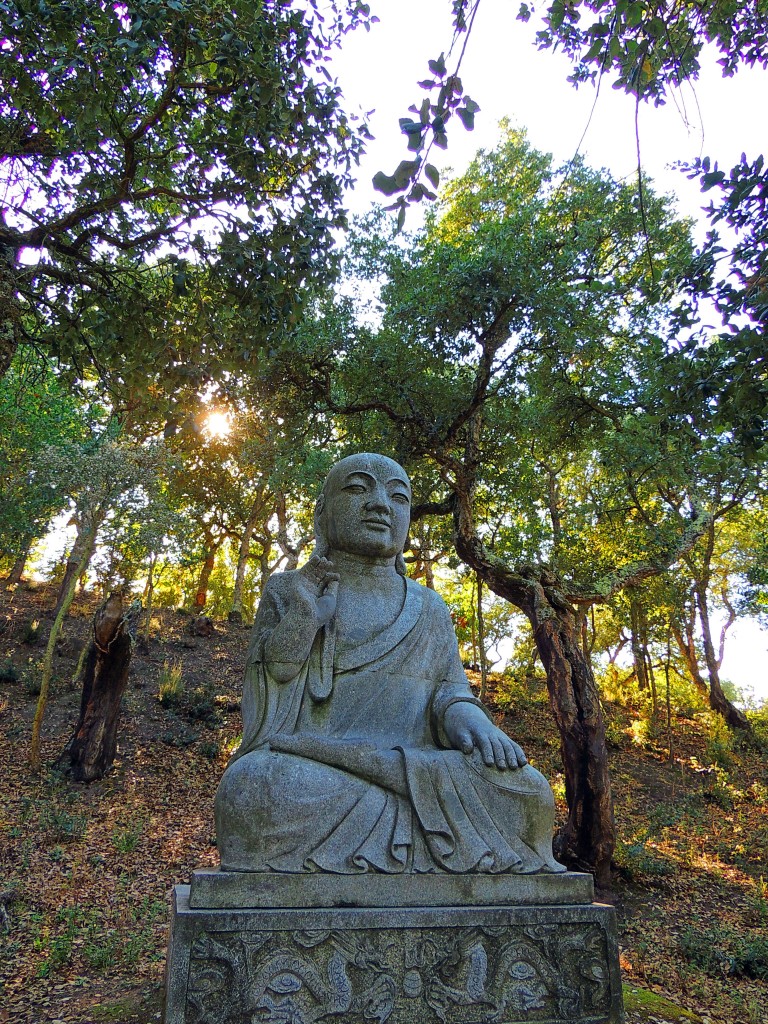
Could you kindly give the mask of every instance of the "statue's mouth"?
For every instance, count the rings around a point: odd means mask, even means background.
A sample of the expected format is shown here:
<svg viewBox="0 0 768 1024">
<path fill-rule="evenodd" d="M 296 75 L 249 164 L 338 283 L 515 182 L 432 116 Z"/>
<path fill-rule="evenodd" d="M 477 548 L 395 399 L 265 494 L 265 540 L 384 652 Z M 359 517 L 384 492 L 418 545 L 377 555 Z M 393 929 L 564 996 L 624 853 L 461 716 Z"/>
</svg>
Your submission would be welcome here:
<svg viewBox="0 0 768 1024">
<path fill-rule="evenodd" d="M 364 524 L 371 526 L 383 527 L 389 529 L 391 524 L 386 520 L 369 518 L 363 520 Z"/>
</svg>

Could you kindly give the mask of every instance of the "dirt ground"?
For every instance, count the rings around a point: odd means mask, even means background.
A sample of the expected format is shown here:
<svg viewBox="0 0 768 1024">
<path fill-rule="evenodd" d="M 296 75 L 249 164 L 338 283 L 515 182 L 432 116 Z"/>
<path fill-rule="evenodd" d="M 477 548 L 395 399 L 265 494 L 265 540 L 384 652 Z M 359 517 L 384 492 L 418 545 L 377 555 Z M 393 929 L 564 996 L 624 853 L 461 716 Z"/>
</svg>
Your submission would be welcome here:
<svg viewBox="0 0 768 1024">
<path fill-rule="evenodd" d="M 239 700 L 248 629 L 218 621 L 212 637 L 191 636 L 189 616 L 169 609 L 155 615 L 148 644 L 136 646 L 122 712 L 118 756 L 108 776 L 89 786 L 74 784 L 54 767 L 75 722 L 80 698 L 71 678 L 96 605 L 90 596 L 78 600 L 56 654 L 56 674 L 43 729 L 43 771 L 31 773 L 27 760 L 39 667 L 50 622 L 51 592 L 24 585 L 0 601 L 0 1022 L 114 1022 L 146 1024 L 160 1019 L 170 889 L 198 866 L 217 864 L 212 809 L 214 791 L 240 731 Z M 619 845 L 612 898 L 617 908 L 628 1021 L 632 1024 L 689 1021 L 717 1024 L 766 1024 L 768 1012 L 768 760 L 755 745 L 732 744 L 700 714 L 674 721 L 672 761 L 662 737 L 642 736 L 636 709 L 607 705 Z M 499 722 L 523 745 L 531 760 L 553 783 L 561 814 L 565 814 L 556 735 L 541 688 L 515 689 L 502 681 L 493 694 Z M 177 698 L 160 702 L 158 688 L 176 673 L 183 681 Z"/>
</svg>

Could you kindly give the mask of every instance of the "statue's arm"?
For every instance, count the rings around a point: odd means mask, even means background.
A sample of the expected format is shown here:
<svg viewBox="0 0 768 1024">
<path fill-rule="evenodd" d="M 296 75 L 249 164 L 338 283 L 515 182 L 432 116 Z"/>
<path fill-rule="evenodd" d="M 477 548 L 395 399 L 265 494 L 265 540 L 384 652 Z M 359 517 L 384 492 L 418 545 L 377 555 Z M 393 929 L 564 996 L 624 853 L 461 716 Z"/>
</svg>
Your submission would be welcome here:
<svg viewBox="0 0 768 1024">
<path fill-rule="evenodd" d="M 446 645 L 451 651 L 446 670 L 445 682 L 440 685 L 433 697 L 431 711 L 433 732 L 440 746 L 459 750 L 468 756 L 476 749 L 485 764 L 502 770 L 519 768 L 528 763 L 521 747 L 494 724 L 481 702 L 474 697 L 460 661 L 457 642 L 449 614 L 446 609 L 440 613 L 440 628 L 446 631 Z"/>
<path fill-rule="evenodd" d="M 279 682 L 287 682 L 295 678 L 308 658 L 317 632 L 331 619 L 335 611 L 338 576 L 333 570 L 332 564 L 326 559 L 313 556 L 302 569 L 284 576 L 281 582 L 281 603 L 284 610 L 263 642 L 263 659 L 271 676 Z"/>
</svg>

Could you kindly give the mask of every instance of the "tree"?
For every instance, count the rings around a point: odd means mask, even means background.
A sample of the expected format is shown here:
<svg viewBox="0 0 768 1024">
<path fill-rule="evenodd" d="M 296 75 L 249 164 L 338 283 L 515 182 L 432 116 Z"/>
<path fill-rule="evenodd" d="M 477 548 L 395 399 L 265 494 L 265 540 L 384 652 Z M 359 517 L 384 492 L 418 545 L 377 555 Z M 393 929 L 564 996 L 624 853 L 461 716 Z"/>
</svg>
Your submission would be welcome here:
<svg viewBox="0 0 768 1024">
<path fill-rule="evenodd" d="M 539 49 L 563 50 L 574 62 L 570 81 L 576 86 L 589 81 L 599 85 L 605 75 L 614 79 L 613 85 L 642 100 L 651 100 L 657 105 L 664 103 L 670 91 L 697 78 L 704 47 L 716 47 L 723 76 L 732 76 L 741 66 L 768 65 L 768 14 L 761 0 L 735 4 L 722 0 L 704 4 L 690 3 L 648 4 L 638 0 L 556 0 L 542 5 L 522 0 L 517 17 L 524 23 L 538 18 L 541 28 L 534 37 Z M 429 159 L 432 147 L 448 148 L 448 125 L 455 114 L 467 130 L 472 130 L 479 106 L 465 94 L 460 70 L 481 0 L 453 0 L 451 7 L 452 38 L 448 48 L 449 66 L 444 52 L 428 62 L 428 76 L 417 84 L 431 96 L 411 105 L 406 116 L 400 118 L 400 128 L 407 141 L 408 155 L 391 175 L 379 171 L 373 185 L 386 196 L 398 196 L 390 208 L 398 210 L 398 222 L 402 228 L 408 204 L 435 198 L 440 175 Z"/>
<path fill-rule="evenodd" d="M 595 870 L 600 884 L 607 884 L 613 841 L 612 807 L 603 722 L 593 671 L 580 642 L 584 608 L 674 563 L 705 529 L 705 514 L 671 515 L 651 528 L 641 521 L 616 559 L 581 559 L 569 549 L 575 530 L 564 521 L 553 476 L 576 459 L 599 470 L 603 454 L 611 463 L 601 475 L 610 504 L 602 523 L 624 529 L 613 503 L 627 499 L 609 485 L 623 447 L 643 437 L 652 450 L 640 447 L 636 472 L 642 477 L 668 461 L 660 456 L 668 437 L 658 424 L 648 429 L 661 404 L 657 394 L 651 410 L 642 372 L 665 352 L 661 328 L 667 323 L 670 274 L 691 255 L 687 231 L 648 190 L 643 211 L 636 192 L 576 162 L 566 176 L 527 144 L 523 134 L 506 130 L 496 151 L 480 154 L 467 173 L 448 184 L 423 234 L 392 245 L 372 225 L 353 244 L 357 273 L 381 282 L 381 324 L 349 326 L 350 312 L 342 305 L 326 315 L 314 347 L 299 339 L 310 377 L 287 370 L 301 390 L 314 388 L 316 399 L 329 413 L 357 417 L 355 432 L 359 438 L 379 437 L 384 448 L 409 464 L 426 457 L 436 471 L 414 514 L 451 513 L 456 552 L 493 592 L 522 610 L 530 621 L 548 680 L 551 704 L 561 736 L 570 817 L 556 848 L 569 863 Z"/>
<path fill-rule="evenodd" d="M 91 782 L 101 778 L 112 764 L 116 753 L 120 707 L 127 682 L 136 625 L 141 609 L 141 602 L 137 601 L 125 612 L 122 596 L 114 591 L 102 604 L 95 614 L 93 622 L 93 638 L 88 645 L 82 665 L 82 692 L 79 716 L 73 733 L 60 757 L 60 761 L 78 782 Z"/>
<path fill-rule="evenodd" d="M 679 3 L 664 5 L 598 0 L 577 0 L 569 3 L 556 0 L 543 9 L 544 28 L 535 36 L 540 49 L 560 48 L 575 61 L 571 81 L 578 84 L 611 71 L 618 86 L 641 99 L 652 99 L 658 104 L 664 102 L 668 90 L 698 76 L 701 54 L 707 44 L 714 44 L 720 54 L 719 62 L 724 76 L 733 75 L 740 64 L 768 66 L 768 16 L 760 0 L 750 0 L 736 5 L 720 0 L 706 4 Z M 519 17 L 527 22 L 535 10 L 535 3 L 521 3 Z"/>
<path fill-rule="evenodd" d="M 56 486 L 60 481 L 55 474 L 40 473 L 37 463 L 44 452 L 46 463 L 51 452 L 85 441 L 92 426 L 103 420 L 104 412 L 91 396 L 87 399 L 72 388 L 56 373 L 49 360 L 28 348 L 19 350 L 11 369 L 0 382 L 0 549 L 4 558 L 26 558 L 31 543 L 43 535 L 51 518 L 67 506 L 66 494 Z"/>
<path fill-rule="evenodd" d="M 354 1 L 331 3 L 325 18 L 311 5 L 220 0 L 140 0 L 115 6 L 76 0 L 66 4 L 2 1 L 0 11 L 4 72 L 0 101 L 0 181 L 4 198 L 0 216 L 0 369 L 4 374 L 19 343 L 28 338 L 76 365 L 123 362 L 123 373 L 140 372 L 146 356 L 134 343 L 152 335 L 155 304 L 183 289 L 191 263 L 216 265 L 209 282 L 214 302 L 234 292 L 262 330 L 252 334 L 260 345 L 271 325 L 289 315 L 307 278 L 327 279 L 333 229 L 344 224 L 341 195 L 366 131 L 356 131 L 341 109 L 339 87 L 324 79 L 326 54 L 346 32 L 368 19 L 367 7 Z"/>
<path fill-rule="evenodd" d="M 687 402 L 699 401 L 702 416 L 712 429 L 725 434 L 733 432 L 747 461 L 762 460 L 768 422 L 768 363 L 764 343 L 768 314 L 768 171 L 761 156 L 751 162 L 745 157 L 728 173 L 706 158 L 686 167 L 689 177 L 699 179 L 702 190 L 714 196 L 705 211 L 711 227 L 682 278 L 682 288 L 686 301 L 681 304 L 673 329 L 678 336 L 676 370 L 681 388 L 687 392 Z M 708 314 L 713 304 L 723 323 L 720 331 L 701 323 L 703 313 Z M 724 244 L 722 230 L 731 239 Z"/>
<path fill-rule="evenodd" d="M 86 570 L 94 549 L 99 530 L 112 506 L 123 493 L 142 486 L 156 471 L 163 453 L 160 445 L 139 445 L 117 441 L 107 430 L 84 446 L 71 445 L 66 452 L 58 450 L 48 453 L 48 466 L 42 455 L 37 470 L 46 475 L 53 469 L 60 471 L 62 458 L 69 474 L 66 483 L 59 486 L 73 497 L 78 532 L 74 547 L 78 550 L 75 558 L 70 557 L 65 585 L 61 588 L 43 659 L 40 688 L 33 724 L 29 758 L 33 769 L 39 767 L 42 724 L 52 676 L 55 647 L 74 597 L 77 581 Z"/>
</svg>

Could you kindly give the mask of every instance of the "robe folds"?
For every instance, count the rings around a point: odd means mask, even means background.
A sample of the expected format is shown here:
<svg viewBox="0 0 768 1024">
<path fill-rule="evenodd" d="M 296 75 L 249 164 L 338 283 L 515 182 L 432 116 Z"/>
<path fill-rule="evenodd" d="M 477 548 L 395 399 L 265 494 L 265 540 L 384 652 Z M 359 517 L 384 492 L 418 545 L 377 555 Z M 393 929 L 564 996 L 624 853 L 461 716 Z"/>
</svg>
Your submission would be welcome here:
<svg viewBox="0 0 768 1024">
<path fill-rule="evenodd" d="M 502 771 L 484 764 L 476 751 L 469 756 L 450 748 L 442 726 L 446 709 L 457 701 L 476 703 L 462 667 L 450 615 L 442 599 L 432 591 L 404 578 L 404 603 L 394 623 L 364 643 L 346 647 L 336 636 L 333 621 L 319 631 L 308 659 L 294 679 L 283 684 L 271 676 L 263 654 L 267 639 L 288 608 L 289 572 L 271 577 L 257 613 L 248 654 L 243 701 L 243 740 L 222 778 L 216 798 L 217 839 L 223 870 L 295 872 L 527 872 L 564 870 L 552 857 L 553 796 L 547 781 L 531 766 Z M 316 742 L 318 749 L 341 743 L 359 753 L 360 769 L 341 768 L 319 754 L 317 759 L 272 749 L 269 742 L 288 736 Z M 374 767 L 365 764 L 365 750 L 384 751 L 403 779 L 396 787 L 377 783 Z"/>
</svg>

